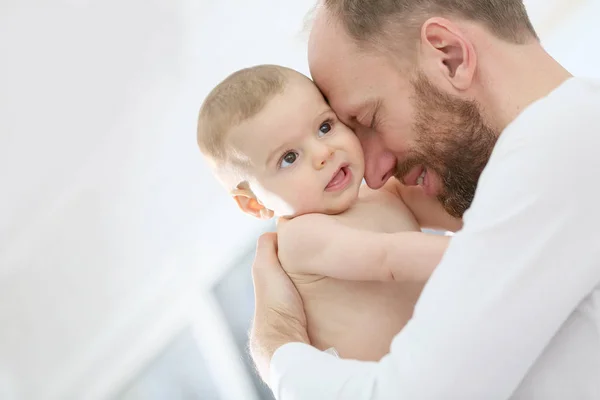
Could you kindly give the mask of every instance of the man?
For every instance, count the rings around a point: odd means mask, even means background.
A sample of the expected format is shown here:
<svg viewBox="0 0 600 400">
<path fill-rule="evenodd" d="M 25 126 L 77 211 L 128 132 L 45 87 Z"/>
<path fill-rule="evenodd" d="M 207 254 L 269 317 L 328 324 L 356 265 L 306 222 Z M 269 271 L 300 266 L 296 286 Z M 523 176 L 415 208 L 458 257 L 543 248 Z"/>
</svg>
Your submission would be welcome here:
<svg viewBox="0 0 600 400">
<path fill-rule="evenodd" d="M 600 223 L 597 207 L 600 136 L 600 85 L 573 77 L 542 49 L 520 0 L 324 0 L 318 11 L 309 43 L 309 65 L 314 79 L 341 119 L 356 131 L 366 156 L 366 182 L 377 189 L 394 175 L 406 185 L 407 198 L 437 197 L 449 214 L 464 217 L 464 228 L 454 236 L 445 256 L 423 291 L 411 321 L 394 339 L 390 354 L 377 363 L 341 360 L 308 346 L 302 302 L 277 260 L 275 239 L 271 234 L 260 238 L 253 270 L 257 310 L 251 335 L 251 350 L 258 369 L 279 399 L 600 399 L 600 237 L 595 231 Z"/>
</svg>

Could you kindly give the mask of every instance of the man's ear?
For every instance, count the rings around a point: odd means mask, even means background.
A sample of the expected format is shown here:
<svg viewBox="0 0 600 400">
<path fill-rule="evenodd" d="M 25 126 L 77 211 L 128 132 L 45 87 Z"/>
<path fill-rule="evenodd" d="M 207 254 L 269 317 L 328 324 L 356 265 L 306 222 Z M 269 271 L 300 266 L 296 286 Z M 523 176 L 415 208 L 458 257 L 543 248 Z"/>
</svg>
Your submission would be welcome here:
<svg viewBox="0 0 600 400">
<path fill-rule="evenodd" d="M 245 213 L 264 220 L 272 218 L 274 215 L 273 211 L 268 209 L 260 202 L 249 188 L 242 188 L 238 187 L 231 192 L 231 195 L 236 202 L 239 208 Z"/>
<path fill-rule="evenodd" d="M 444 18 L 435 17 L 429 19 L 422 25 L 421 34 L 421 45 L 422 56 L 427 63 L 433 64 L 433 69 L 442 74 L 445 79 L 454 87 L 458 90 L 463 91 L 468 89 L 472 83 L 476 68 L 476 54 L 472 43 L 459 28 L 457 25 Z"/>
</svg>

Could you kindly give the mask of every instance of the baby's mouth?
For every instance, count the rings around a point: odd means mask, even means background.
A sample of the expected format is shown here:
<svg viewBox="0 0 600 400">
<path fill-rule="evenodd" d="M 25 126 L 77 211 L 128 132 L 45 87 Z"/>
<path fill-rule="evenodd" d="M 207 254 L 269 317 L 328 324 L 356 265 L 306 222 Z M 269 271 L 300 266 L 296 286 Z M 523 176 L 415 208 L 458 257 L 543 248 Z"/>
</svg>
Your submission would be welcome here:
<svg viewBox="0 0 600 400">
<path fill-rule="evenodd" d="M 325 189 L 327 191 L 333 191 L 337 190 L 346 186 L 351 177 L 351 172 L 348 165 L 342 165 L 334 174 Z"/>
</svg>

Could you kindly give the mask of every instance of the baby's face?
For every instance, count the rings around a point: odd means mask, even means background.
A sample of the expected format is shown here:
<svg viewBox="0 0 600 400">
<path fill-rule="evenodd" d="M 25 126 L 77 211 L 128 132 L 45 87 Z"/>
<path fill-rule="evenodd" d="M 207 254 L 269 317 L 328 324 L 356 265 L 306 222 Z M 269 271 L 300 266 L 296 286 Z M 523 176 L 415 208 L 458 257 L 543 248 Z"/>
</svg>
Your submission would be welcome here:
<svg viewBox="0 0 600 400">
<path fill-rule="evenodd" d="M 357 198 L 364 172 L 364 161 L 361 146 L 353 131 L 339 121 L 316 87 L 308 78 L 293 76 L 282 94 L 273 98 L 257 116 L 232 129 L 228 136 L 230 145 L 249 159 L 250 186 L 259 201 L 278 216 L 293 217 L 309 213 L 337 214 L 348 209 Z"/>
</svg>

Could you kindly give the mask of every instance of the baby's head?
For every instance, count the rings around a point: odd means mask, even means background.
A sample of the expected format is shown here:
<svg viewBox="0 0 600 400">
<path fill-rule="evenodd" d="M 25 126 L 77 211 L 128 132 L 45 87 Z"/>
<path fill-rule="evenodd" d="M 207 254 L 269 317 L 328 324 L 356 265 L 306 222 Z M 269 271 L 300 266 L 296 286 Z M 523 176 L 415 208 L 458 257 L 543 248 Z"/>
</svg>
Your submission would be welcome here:
<svg viewBox="0 0 600 400">
<path fill-rule="evenodd" d="M 357 197 L 364 171 L 364 160 L 360 143 L 352 131 L 338 120 L 318 89 L 309 78 L 291 69 L 272 65 L 262 65 L 235 72 L 214 88 L 204 101 L 200 110 L 198 125 L 198 145 L 219 179 L 224 184 L 243 211 L 260 218 L 269 218 L 273 216 L 293 217 L 309 213 L 337 214 L 348 209 Z"/>
</svg>

